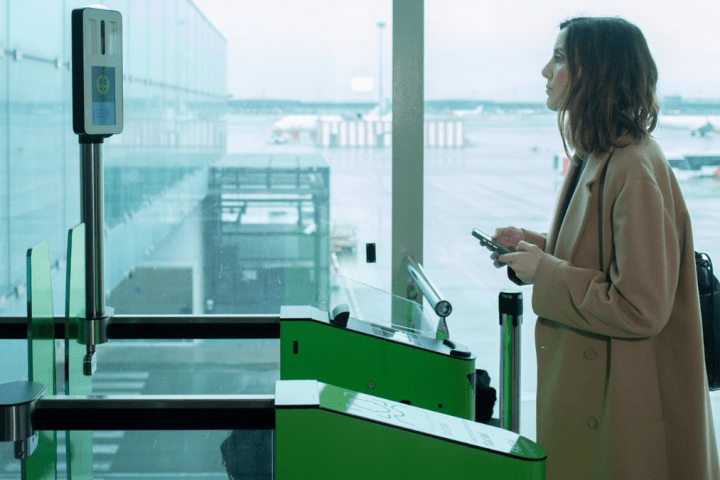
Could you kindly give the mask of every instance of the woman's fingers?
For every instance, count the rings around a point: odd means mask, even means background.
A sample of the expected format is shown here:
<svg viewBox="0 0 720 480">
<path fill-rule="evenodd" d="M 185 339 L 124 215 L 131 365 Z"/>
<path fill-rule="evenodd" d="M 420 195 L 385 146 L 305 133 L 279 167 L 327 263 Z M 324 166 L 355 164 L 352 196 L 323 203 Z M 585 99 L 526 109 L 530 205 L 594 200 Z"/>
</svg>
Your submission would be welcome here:
<svg viewBox="0 0 720 480">
<path fill-rule="evenodd" d="M 502 227 L 496 229 L 493 238 L 500 243 L 505 246 L 516 246 L 519 241 L 524 240 L 524 235 L 523 231 L 515 227 Z"/>
<path fill-rule="evenodd" d="M 490 257 L 493 261 L 493 265 L 497 268 L 500 268 L 508 264 L 504 263 L 503 263 L 498 260 L 499 256 L 498 252 L 494 251 L 493 252 Z"/>
<path fill-rule="evenodd" d="M 490 251 L 493 252 L 494 250 L 488 243 L 483 240 L 479 240 L 480 245 L 486 248 Z"/>
</svg>

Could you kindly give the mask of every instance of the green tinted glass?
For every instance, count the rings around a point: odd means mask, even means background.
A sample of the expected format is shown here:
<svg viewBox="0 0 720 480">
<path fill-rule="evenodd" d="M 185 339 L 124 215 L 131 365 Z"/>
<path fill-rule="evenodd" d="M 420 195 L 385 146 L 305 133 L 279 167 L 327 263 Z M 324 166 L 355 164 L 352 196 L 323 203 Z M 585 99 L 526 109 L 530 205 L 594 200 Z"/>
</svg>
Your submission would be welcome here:
<svg viewBox="0 0 720 480">
<path fill-rule="evenodd" d="M 27 251 L 27 293 L 29 326 L 28 331 L 28 362 L 29 380 L 41 383 L 46 387 L 46 394 L 56 394 L 54 320 L 52 297 L 48 243 L 44 242 Z M 33 454 L 22 462 L 23 480 L 57 479 L 56 457 L 57 448 L 56 431 L 39 431 L 38 445 Z"/>
<path fill-rule="evenodd" d="M 70 395 L 92 395 L 92 377 L 83 375 L 83 359 L 86 352 L 86 347 L 78 342 L 78 331 L 83 320 L 85 309 L 85 225 L 82 223 L 69 230 L 68 238 L 65 315 L 66 319 L 65 340 L 65 353 L 66 371 L 65 394 Z M 70 431 L 66 433 L 67 464 L 68 480 L 91 480 L 93 459 L 92 450 L 92 431 Z"/>
</svg>

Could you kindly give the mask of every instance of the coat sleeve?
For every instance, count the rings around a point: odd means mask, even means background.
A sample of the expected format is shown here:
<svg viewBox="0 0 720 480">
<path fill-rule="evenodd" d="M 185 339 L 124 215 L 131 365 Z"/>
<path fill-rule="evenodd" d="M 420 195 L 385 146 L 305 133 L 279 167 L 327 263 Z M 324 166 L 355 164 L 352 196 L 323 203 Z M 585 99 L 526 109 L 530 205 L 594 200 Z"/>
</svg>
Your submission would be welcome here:
<svg viewBox="0 0 720 480">
<path fill-rule="evenodd" d="M 521 229 L 524 233 L 526 242 L 536 245 L 542 250 L 544 251 L 547 238 L 547 233 L 540 233 L 536 232 L 526 229 Z"/>
<path fill-rule="evenodd" d="M 665 205 L 662 193 L 655 183 L 646 179 L 628 181 L 617 194 L 612 211 L 612 239 L 616 254 L 609 267 L 609 278 L 599 270 L 580 268 L 549 254 L 544 254 L 536 271 L 532 300 L 533 310 L 540 316 L 583 331 L 619 338 L 645 338 L 657 334 L 668 321 L 673 307 L 680 268 L 680 241 L 671 206 Z"/>
</svg>

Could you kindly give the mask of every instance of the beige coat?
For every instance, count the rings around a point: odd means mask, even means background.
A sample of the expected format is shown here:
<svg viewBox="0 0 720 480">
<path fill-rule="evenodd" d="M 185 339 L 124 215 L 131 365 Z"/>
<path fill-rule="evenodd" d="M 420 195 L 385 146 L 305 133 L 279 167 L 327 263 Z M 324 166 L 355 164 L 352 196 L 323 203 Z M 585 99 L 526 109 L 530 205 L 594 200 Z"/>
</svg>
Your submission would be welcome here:
<svg viewBox="0 0 720 480">
<path fill-rule="evenodd" d="M 525 230 L 527 240 L 551 255 L 544 255 L 536 269 L 532 298 L 533 309 L 538 316 L 535 334 L 538 375 L 537 412 L 537 442 L 548 450 L 547 479 L 681 480 L 720 479 L 720 472 L 703 355 L 702 331 L 690 217 L 677 182 L 656 140 L 649 139 L 615 151 L 607 169 L 603 201 L 603 230 L 604 272 L 599 271 L 599 252 L 597 198 L 600 174 L 609 156 L 590 156 L 559 231 L 559 207 L 555 213 L 549 236 Z M 568 194 L 570 180 L 578 168 L 574 158 L 559 196 L 558 206 Z"/>
</svg>

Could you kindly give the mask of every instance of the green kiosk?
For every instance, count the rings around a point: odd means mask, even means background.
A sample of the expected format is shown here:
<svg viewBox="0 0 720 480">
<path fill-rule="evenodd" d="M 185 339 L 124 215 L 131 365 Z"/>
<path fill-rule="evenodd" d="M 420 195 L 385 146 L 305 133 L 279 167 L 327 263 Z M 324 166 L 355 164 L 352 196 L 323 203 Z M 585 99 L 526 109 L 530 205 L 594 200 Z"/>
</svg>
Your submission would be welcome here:
<svg viewBox="0 0 720 480">
<path fill-rule="evenodd" d="M 513 432 L 475 422 L 380 398 L 311 380 L 278 381 L 275 396 L 275 442 L 274 479 L 279 480 L 299 479 L 389 480 L 404 479 L 438 479 L 537 480 L 545 478 L 546 451 L 535 443 Z"/>
<path fill-rule="evenodd" d="M 312 379 L 339 386 L 358 392 L 470 420 L 475 420 L 475 357 L 467 348 L 448 339 L 440 340 L 381 324 L 376 324 L 337 315 L 333 318 L 325 311 L 311 307 L 282 307 L 280 318 L 280 379 L 285 380 Z"/>
<path fill-rule="evenodd" d="M 449 339 L 444 317 L 439 318 L 437 329 L 414 330 L 394 324 L 397 319 L 382 321 L 390 313 L 428 319 L 421 304 L 376 291 L 373 299 L 364 303 L 356 300 L 355 309 L 371 310 L 365 319 L 351 318 L 349 305 L 329 300 L 322 308 L 282 306 L 280 318 L 280 381 L 276 384 L 275 407 L 276 421 L 274 463 L 276 479 L 310 478 L 315 479 L 396 479 L 400 478 L 433 479 L 450 477 L 464 479 L 544 479 L 546 454 L 543 448 L 517 433 L 474 421 L 476 386 L 475 357 L 468 348 Z M 368 299 L 362 292 L 366 286 L 345 280 L 346 290 L 354 293 L 341 300 Z M 439 314 L 440 295 L 427 292 L 418 281 L 433 310 Z M 426 278 L 421 269 L 419 279 Z"/>
</svg>

